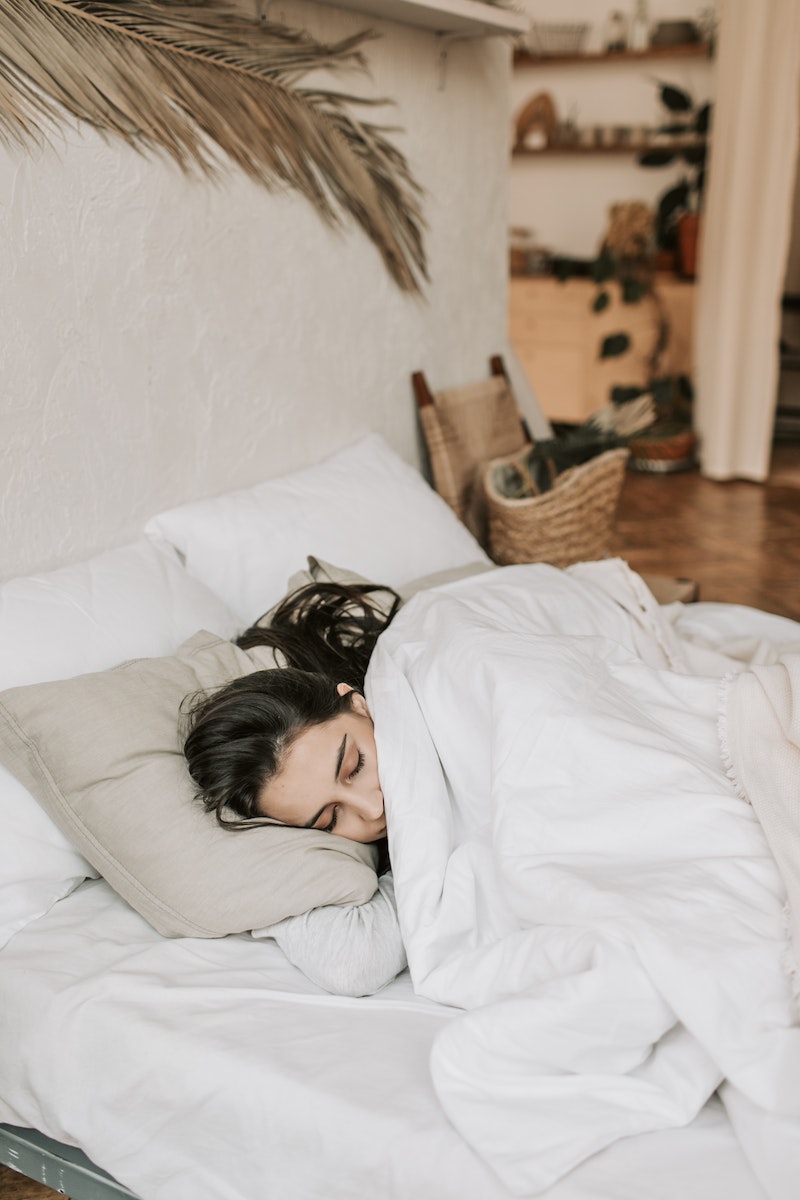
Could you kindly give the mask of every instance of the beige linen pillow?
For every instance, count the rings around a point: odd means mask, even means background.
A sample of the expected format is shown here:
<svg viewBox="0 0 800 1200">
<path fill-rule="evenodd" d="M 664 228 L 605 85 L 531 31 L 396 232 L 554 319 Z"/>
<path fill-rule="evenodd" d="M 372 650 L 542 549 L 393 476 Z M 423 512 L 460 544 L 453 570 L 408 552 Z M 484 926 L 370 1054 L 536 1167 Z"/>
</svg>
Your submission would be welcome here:
<svg viewBox="0 0 800 1200">
<path fill-rule="evenodd" d="M 376 584 L 380 585 L 380 581 L 372 581 L 352 570 L 334 565 L 309 554 L 307 558 L 307 568 L 299 570 L 288 579 L 286 595 L 254 623 L 265 628 L 271 625 L 276 610 L 287 598 L 303 587 L 315 583 L 330 583 L 364 585 Z M 395 590 L 400 597 L 401 605 L 405 603 L 420 591 L 492 570 L 492 564 L 475 562 L 464 565 L 445 569 L 398 586 Z M 380 611 L 388 612 L 394 602 L 394 596 L 389 592 L 385 592 L 385 601 L 381 602 L 382 592 L 378 591 L 373 594 L 373 602 Z"/>
<path fill-rule="evenodd" d="M 405 603 L 420 591 L 463 579 L 492 570 L 494 564 L 475 561 L 466 564 L 448 568 L 417 578 L 397 586 L 395 590 L 401 596 L 401 602 Z M 382 581 L 369 581 L 354 571 L 336 566 L 313 556 L 307 556 L 307 569 L 296 572 L 289 580 L 287 587 L 288 594 L 307 584 L 314 582 L 335 582 L 349 584 L 364 584 Z M 392 598 L 387 596 L 387 608 L 391 606 Z"/>
<path fill-rule="evenodd" d="M 180 747 L 178 716 L 183 697 L 200 689 L 219 686 L 236 677 L 273 664 L 270 651 L 244 650 L 210 633 L 200 632 L 183 645 L 173 657 L 137 659 L 99 673 L 11 689 L 0 693 L 0 759 L 26 786 L 78 850 L 132 907 L 165 936 L 217 937 L 258 928 L 326 904 L 362 904 L 376 891 L 376 850 L 324 832 L 272 826 L 237 832 L 224 831 L 196 800 Z"/>
</svg>

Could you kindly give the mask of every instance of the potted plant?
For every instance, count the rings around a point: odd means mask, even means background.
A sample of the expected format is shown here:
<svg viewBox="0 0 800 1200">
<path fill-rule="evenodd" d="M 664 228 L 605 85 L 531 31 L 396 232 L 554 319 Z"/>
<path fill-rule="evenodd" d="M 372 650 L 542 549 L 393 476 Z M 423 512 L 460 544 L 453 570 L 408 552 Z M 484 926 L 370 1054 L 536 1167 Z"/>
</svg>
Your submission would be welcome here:
<svg viewBox="0 0 800 1200">
<path fill-rule="evenodd" d="M 682 161 L 686 168 L 682 178 L 661 195 L 657 205 L 655 233 L 658 252 L 676 256 L 681 275 L 694 279 L 696 272 L 697 244 L 703 203 L 711 112 L 710 101 L 697 106 L 687 90 L 659 81 L 659 99 L 669 116 L 657 131 L 679 143 L 649 148 L 638 155 L 639 166 L 658 169 Z"/>
<path fill-rule="evenodd" d="M 692 414 L 693 390 L 690 378 L 685 375 L 664 375 L 660 363 L 669 341 L 670 325 L 655 284 L 652 259 L 621 254 L 607 239 L 594 265 L 593 275 L 597 288 L 592 307 L 595 312 L 602 312 L 609 302 L 608 281 L 617 279 L 624 304 L 649 303 L 654 310 L 655 336 L 647 365 L 647 380 L 640 386 L 613 386 L 610 393 L 610 402 L 620 413 L 649 399 L 651 420 L 645 427 L 632 432 L 626 443 L 630 452 L 629 466 L 636 470 L 659 473 L 687 469 L 696 465 L 697 439 L 693 429 Z M 630 350 L 630 336 L 624 329 L 605 336 L 600 348 L 600 358 L 617 358 Z M 636 204 L 621 207 L 635 210 Z"/>
<path fill-rule="evenodd" d="M 611 425 L 625 430 L 624 443 L 630 450 L 629 466 L 641 471 L 668 472 L 695 466 L 697 441 L 692 422 L 692 385 L 688 376 L 665 374 L 661 364 L 672 333 L 665 307 L 657 289 L 654 265 L 655 215 L 640 201 L 612 205 L 609 224 L 597 259 L 582 262 L 566 259 L 555 260 L 555 275 L 563 280 L 579 275 L 589 276 L 596 285 L 590 308 L 600 314 L 611 304 L 611 285 L 616 284 L 623 306 L 647 303 L 653 312 L 654 338 L 646 363 L 646 377 L 640 385 L 612 385 L 609 394 L 609 410 L 617 414 Z M 600 444 L 597 421 L 591 420 L 567 434 L 561 448 L 569 453 L 584 452 L 595 446 L 598 453 L 605 447 Z M 604 335 L 599 347 L 600 359 L 617 359 L 631 351 L 631 336 L 624 326 Z"/>
</svg>

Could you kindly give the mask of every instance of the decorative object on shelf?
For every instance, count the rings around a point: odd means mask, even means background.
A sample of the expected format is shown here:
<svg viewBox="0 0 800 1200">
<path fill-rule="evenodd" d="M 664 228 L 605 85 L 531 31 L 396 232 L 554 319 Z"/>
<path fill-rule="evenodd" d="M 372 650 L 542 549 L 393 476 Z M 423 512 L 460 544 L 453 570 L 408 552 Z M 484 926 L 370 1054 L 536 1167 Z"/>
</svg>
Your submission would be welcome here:
<svg viewBox="0 0 800 1200">
<path fill-rule="evenodd" d="M 639 156 L 639 165 L 649 168 L 661 168 L 683 160 L 688 170 L 677 184 L 673 185 L 660 197 L 657 208 L 656 239 L 659 251 L 676 255 L 682 276 L 691 279 L 695 277 L 697 248 L 705 185 L 708 142 L 712 108 L 710 101 L 697 106 L 688 91 L 668 83 L 659 82 L 659 98 L 668 115 L 666 122 L 660 126 L 660 132 L 672 139 L 683 139 L 685 143 L 677 148 L 673 145 L 662 147 L 655 145 Z"/>
<path fill-rule="evenodd" d="M 419 188 L 406 161 L 379 126 L 365 122 L 357 112 L 374 102 L 315 86 L 299 87 L 298 80 L 315 70 L 365 69 L 363 46 L 373 35 L 368 31 L 331 43 L 320 43 L 301 30 L 241 16 L 221 0 L 181 4 L 142 0 L 0 0 L 0 134 L 24 146 L 40 143 L 51 128 L 71 118 L 120 137 L 141 153 L 167 155 L 185 171 L 213 177 L 221 172 L 224 156 L 269 190 L 290 187 L 305 196 L 329 225 L 340 225 L 343 212 L 359 224 L 378 249 L 391 276 L 403 291 L 418 292 L 427 276 Z"/>
<path fill-rule="evenodd" d="M 663 47 L 682 45 L 687 45 L 699 41 L 699 32 L 696 24 L 690 20 L 669 20 L 657 22 L 653 30 L 650 38 L 652 46 Z"/>
<path fill-rule="evenodd" d="M 532 26 L 529 45 L 532 52 L 537 55 L 546 56 L 581 53 L 589 30 L 589 23 L 552 23 L 534 22 Z"/>
<path fill-rule="evenodd" d="M 533 96 L 523 107 L 518 114 L 515 125 L 515 149 L 542 149 L 554 141 L 558 124 L 557 114 L 552 96 L 545 91 Z"/>
<path fill-rule="evenodd" d="M 622 52 L 628 49 L 628 23 L 624 13 L 619 10 L 615 10 L 610 13 L 605 26 L 603 42 L 606 53 Z"/>
<path fill-rule="evenodd" d="M 577 123 L 577 111 L 574 105 L 566 119 L 558 123 L 556 130 L 555 144 L 562 146 L 576 146 L 580 143 L 581 137 L 580 130 Z"/>
<path fill-rule="evenodd" d="M 646 0 L 636 0 L 633 16 L 631 22 L 628 43 L 628 47 L 631 51 L 638 52 L 646 50 L 650 44 L 650 24 L 648 16 Z"/>
<path fill-rule="evenodd" d="M 643 50 L 635 51 L 627 47 L 620 50 L 610 51 L 603 45 L 602 50 L 596 50 L 545 56 L 529 48 L 529 43 L 525 42 L 518 45 L 514 52 L 514 61 L 517 66 L 530 66 L 549 65 L 548 59 L 557 61 L 562 65 L 571 65 L 582 66 L 588 64 L 618 65 L 623 60 L 638 61 L 644 59 L 664 59 L 673 61 L 691 58 L 706 59 L 712 57 L 714 46 L 713 40 L 695 41 L 685 44 L 671 45 L 654 45 L 651 34 L 650 44 Z"/>
<path fill-rule="evenodd" d="M 652 266 L 655 247 L 654 218 L 652 209 L 642 201 L 617 202 L 609 208 L 609 223 L 600 248 L 612 255 L 616 263 L 616 274 L 624 280 L 641 279 L 643 284 L 652 282 Z"/>
<path fill-rule="evenodd" d="M 714 52 L 716 45 L 718 22 L 716 11 L 712 4 L 701 9 L 698 14 L 697 20 L 697 24 L 701 40 L 708 45 L 710 54 Z"/>
</svg>

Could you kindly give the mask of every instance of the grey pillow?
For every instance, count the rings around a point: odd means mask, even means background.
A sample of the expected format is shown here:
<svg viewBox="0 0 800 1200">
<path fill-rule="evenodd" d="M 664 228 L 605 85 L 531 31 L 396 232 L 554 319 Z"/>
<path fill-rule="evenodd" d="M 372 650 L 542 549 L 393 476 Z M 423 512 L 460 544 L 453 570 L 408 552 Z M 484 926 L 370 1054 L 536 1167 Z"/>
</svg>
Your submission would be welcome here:
<svg viewBox="0 0 800 1200">
<path fill-rule="evenodd" d="M 179 708 L 186 694 L 222 684 L 239 675 L 273 665 L 271 651 L 245 650 L 203 631 L 186 642 L 173 657 L 134 660 L 103 672 L 0 692 L 0 759 L 23 783 L 85 858 L 132 907 L 165 936 L 217 937 L 261 927 L 326 904 L 363 904 L 376 890 L 377 849 L 318 831 L 272 826 L 231 833 L 220 828 L 193 797 L 193 787 L 181 752 L 178 726 Z"/>
</svg>

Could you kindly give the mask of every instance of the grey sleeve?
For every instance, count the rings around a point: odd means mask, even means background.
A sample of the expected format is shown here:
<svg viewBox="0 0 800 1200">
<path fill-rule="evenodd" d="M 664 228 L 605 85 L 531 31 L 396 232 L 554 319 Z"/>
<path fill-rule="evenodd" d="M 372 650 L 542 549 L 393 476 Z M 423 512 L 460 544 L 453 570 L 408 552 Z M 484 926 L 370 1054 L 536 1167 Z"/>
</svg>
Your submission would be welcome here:
<svg viewBox="0 0 800 1200">
<path fill-rule="evenodd" d="M 316 984 L 335 994 L 361 996 L 372 994 L 390 982 L 407 964 L 397 916 L 392 875 L 388 873 L 380 877 L 377 890 L 370 900 L 359 906 L 326 906 L 251 932 L 253 937 L 270 937 L 276 941 L 291 962 Z"/>
</svg>

